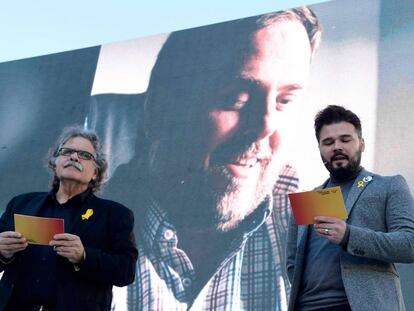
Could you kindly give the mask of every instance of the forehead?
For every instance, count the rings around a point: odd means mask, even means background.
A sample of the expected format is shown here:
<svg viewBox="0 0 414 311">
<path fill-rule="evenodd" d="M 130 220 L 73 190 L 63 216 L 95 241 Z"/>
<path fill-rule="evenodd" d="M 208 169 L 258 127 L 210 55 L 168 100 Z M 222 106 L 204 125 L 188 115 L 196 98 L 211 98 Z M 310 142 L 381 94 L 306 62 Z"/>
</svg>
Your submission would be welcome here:
<svg viewBox="0 0 414 311">
<path fill-rule="evenodd" d="M 184 46 L 179 44 L 178 39 L 174 39 L 174 46 L 168 48 L 166 54 L 155 68 L 153 75 L 147 111 L 151 110 L 153 106 L 162 108 L 162 113 L 170 113 L 176 118 L 177 109 L 184 111 L 188 109 L 199 111 L 203 116 L 205 111 L 218 104 L 225 96 L 241 87 L 255 85 L 263 89 L 282 90 L 291 86 L 302 89 L 306 84 L 310 67 L 311 50 L 308 36 L 304 26 L 297 20 L 281 20 L 252 32 L 236 32 L 235 36 L 230 37 L 227 32 L 214 33 L 214 38 L 202 35 L 199 42 L 191 40 L 185 42 L 191 45 L 184 50 Z M 221 39 L 215 39 L 219 34 Z M 178 48 L 181 53 L 176 53 Z"/>
<path fill-rule="evenodd" d="M 62 145 L 65 147 L 87 151 L 92 152 L 96 151 L 95 150 L 92 144 L 88 139 L 81 137 L 74 137 L 69 139 Z"/>
<path fill-rule="evenodd" d="M 307 33 L 303 25 L 297 21 L 285 20 L 287 21 L 280 21 L 259 30 L 253 35 L 252 42 L 252 52 L 246 57 L 247 61 L 242 66 L 242 75 L 248 75 L 258 76 L 262 79 L 276 79 L 280 82 L 304 85 L 307 79 L 311 56 L 311 49 Z"/>
<path fill-rule="evenodd" d="M 321 141 L 328 138 L 336 138 L 342 136 L 352 136 L 356 135 L 357 136 L 358 134 L 354 125 L 348 122 L 343 121 L 341 122 L 335 123 L 327 125 L 325 125 L 321 128 L 320 135 L 320 139 Z"/>
<path fill-rule="evenodd" d="M 256 85 L 263 89 L 280 91 L 286 89 L 303 89 L 306 85 L 309 73 L 311 54 L 311 50 L 308 35 L 303 25 L 299 22 L 295 20 L 281 20 L 263 28 L 259 29 L 252 34 L 247 45 L 240 50 L 235 50 L 236 53 L 241 55 L 227 55 L 223 57 L 222 64 L 232 64 L 229 66 L 223 66 L 218 70 L 208 72 L 210 76 L 201 75 L 197 78 L 203 80 L 201 92 L 198 87 L 192 89 L 190 92 L 197 92 L 198 95 L 206 93 L 206 98 L 210 104 L 217 104 L 211 101 L 212 96 L 220 96 L 239 87 L 243 87 L 251 85 Z M 234 63 L 224 61 L 228 58 L 232 58 Z"/>
</svg>

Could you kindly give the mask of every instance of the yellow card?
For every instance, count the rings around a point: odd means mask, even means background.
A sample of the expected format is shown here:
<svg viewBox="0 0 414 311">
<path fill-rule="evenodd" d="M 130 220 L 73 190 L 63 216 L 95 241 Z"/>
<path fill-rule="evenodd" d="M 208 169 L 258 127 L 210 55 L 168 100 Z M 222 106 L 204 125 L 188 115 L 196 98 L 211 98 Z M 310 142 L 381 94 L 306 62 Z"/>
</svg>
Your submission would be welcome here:
<svg viewBox="0 0 414 311">
<path fill-rule="evenodd" d="M 292 208 L 296 225 L 313 224 L 315 216 L 324 216 L 333 217 L 345 220 L 347 217 L 347 212 L 340 187 L 336 187 L 328 188 L 315 191 L 292 193 L 288 195 Z"/>
<path fill-rule="evenodd" d="M 19 232 L 26 237 L 27 241 L 31 244 L 48 245 L 51 240 L 52 240 L 54 235 L 60 233 L 64 233 L 64 219 L 56 218 L 50 218 L 30 216 L 18 214 L 14 214 L 15 231 Z"/>
</svg>

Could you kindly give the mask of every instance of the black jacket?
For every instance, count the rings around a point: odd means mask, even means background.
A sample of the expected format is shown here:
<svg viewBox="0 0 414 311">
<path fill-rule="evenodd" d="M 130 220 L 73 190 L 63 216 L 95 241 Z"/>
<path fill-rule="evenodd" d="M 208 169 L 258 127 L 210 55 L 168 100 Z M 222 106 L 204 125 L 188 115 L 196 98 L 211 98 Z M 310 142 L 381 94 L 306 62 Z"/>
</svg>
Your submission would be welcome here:
<svg viewBox="0 0 414 311">
<path fill-rule="evenodd" d="M 57 286 L 56 291 L 56 309 L 60 311 L 87 310 L 110 310 L 112 297 L 112 285 L 124 286 L 133 282 L 135 276 L 136 262 L 138 253 L 136 247 L 133 231 L 134 223 L 134 217 L 132 211 L 120 204 L 112 201 L 101 199 L 90 193 L 87 198 L 83 201 L 82 208 L 75 211 L 78 215 L 70 233 L 79 236 L 85 248 L 86 259 L 80 266 L 80 271 L 75 271 L 74 267 L 66 258 L 60 257 L 57 264 L 56 271 Z M 7 231 L 14 231 L 13 213 L 37 216 L 43 206 L 48 194 L 44 192 L 18 195 L 10 201 L 5 212 L 0 219 L 0 232 Z M 0 271 L 5 271 L 0 283 L 0 310 L 4 309 L 10 298 L 14 285 L 18 282 L 25 282 L 20 267 L 30 260 L 25 251 L 17 252 L 13 261 L 8 264 L 0 263 Z M 83 221 L 81 216 L 88 209 L 93 209 L 93 215 Z"/>
</svg>

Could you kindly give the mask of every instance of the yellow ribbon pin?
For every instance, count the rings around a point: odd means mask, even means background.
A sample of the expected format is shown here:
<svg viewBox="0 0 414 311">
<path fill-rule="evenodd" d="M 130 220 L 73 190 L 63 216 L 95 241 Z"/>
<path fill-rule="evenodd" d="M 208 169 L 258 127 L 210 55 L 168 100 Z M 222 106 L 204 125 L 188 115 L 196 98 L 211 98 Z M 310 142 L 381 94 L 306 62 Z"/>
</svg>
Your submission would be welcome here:
<svg viewBox="0 0 414 311">
<path fill-rule="evenodd" d="M 358 181 L 357 183 L 357 187 L 363 187 L 364 186 L 364 182 L 362 181 Z"/>
<path fill-rule="evenodd" d="M 88 210 L 84 213 L 86 214 L 81 215 L 82 220 L 88 220 L 93 214 L 93 209 L 86 209 Z"/>
</svg>

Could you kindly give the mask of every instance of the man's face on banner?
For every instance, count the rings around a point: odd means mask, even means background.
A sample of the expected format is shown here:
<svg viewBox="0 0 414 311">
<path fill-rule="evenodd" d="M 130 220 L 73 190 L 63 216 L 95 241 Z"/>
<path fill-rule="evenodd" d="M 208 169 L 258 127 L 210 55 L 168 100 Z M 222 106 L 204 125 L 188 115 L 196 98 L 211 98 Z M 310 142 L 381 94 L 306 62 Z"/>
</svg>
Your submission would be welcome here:
<svg viewBox="0 0 414 311">
<path fill-rule="evenodd" d="M 187 166 L 188 171 L 202 171 L 204 185 L 207 186 L 205 193 L 214 196 L 218 228 L 224 231 L 232 229 L 256 208 L 273 187 L 280 168 L 280 158 L 277 154 L 281 143 L 281 133 L 292 120 L 287 120 L 285 115 L 286 111 L 305 86 L 308 75 L 311 53 L 308 36 L 301 23 L 294 21 L 281 21 L 259 30 L 252 37 L 252 46 L 236 73 L 220 72 L 228 77 L 205 77 L 206 81 L 221 81 L 209 87 L 210 96 L 199 96 L 206 102 L 200 103 L 201 108 L 187 130 L 187 138 L 163 148 L 182 162 L 188 155 L 176 156 L 181 153 L 175 145 L 189 144 L 184 150 L 193 150 Z M 170 169 L 181 166 L 170 161 Z"/>
</svg>

